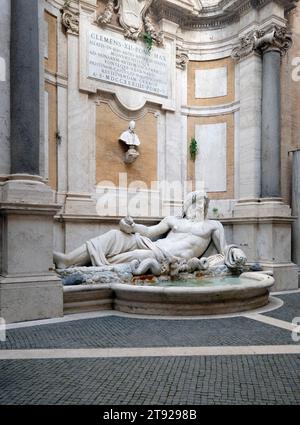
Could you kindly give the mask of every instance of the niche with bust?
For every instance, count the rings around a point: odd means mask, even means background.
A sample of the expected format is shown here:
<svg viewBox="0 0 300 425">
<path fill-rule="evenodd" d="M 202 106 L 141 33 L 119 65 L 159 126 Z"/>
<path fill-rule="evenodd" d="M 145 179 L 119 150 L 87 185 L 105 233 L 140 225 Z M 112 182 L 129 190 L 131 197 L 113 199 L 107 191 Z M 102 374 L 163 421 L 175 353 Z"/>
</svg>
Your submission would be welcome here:
<svg viewBox="0 0 300 425">
<path fill-rule="evenodd" d="M 127 165 L 132 163 L 139 157 L 138 146 L 140 146 L 140 142 L 139 138 L 135 132 L 135 121 L 130 121 L 128 130 L 127 130 L 120 135 L 119 139 L 119 143 L 120 141 L 125 148 L 126 152 L 124 157 L 124 161 Z"/>
</svg>

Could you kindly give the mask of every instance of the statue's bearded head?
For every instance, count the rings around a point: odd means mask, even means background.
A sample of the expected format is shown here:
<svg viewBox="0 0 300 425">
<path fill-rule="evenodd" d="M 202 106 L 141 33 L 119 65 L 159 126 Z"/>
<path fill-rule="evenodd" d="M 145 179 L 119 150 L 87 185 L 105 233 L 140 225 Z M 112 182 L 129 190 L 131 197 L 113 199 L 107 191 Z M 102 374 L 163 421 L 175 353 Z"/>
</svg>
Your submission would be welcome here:
<svg viewBox="0 0 300 425">
<path fill-rule="evenodd" d="M 209 203 L 209 199 L 206 194 L 201 191 L 196 191 L 188 194 L 184 203 L 183 212 L 183 217 L 192 220 L 198 221 L 202 221 L 206 218 L 208 211 Z"/>
</svg>

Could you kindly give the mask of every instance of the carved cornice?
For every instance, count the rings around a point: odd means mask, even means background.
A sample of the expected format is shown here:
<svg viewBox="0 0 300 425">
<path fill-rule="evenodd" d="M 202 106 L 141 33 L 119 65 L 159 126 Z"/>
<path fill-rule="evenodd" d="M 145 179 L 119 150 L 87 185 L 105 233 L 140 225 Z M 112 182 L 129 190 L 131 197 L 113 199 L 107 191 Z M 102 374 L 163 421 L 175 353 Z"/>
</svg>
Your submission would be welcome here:
<svg viewBox="0 0 300 425">
<path fill-rule="evenodd" d="M 274 0 L 223 0 L 212 6 L 206 6 L 204 1 L 201 2 L 203 6 L 197 9 L 187 6 L 187 1 L 177 2 L 170 0 L 154 0 L 153 7 L 155 11 L 155 15 L 160 19 L 166 19 L 177 23 L 181 28 L 189 30 L 214 29 L 221 28 L 239 21 L 241 16 L 253 9 L 259 9 L 263 7 Z M 284 7 L 286 11 L 290 10 L 295 7 L 298 0 L 275 0 L 279 4 Z"/>
<path fill-rule="evenodd" d="M 265 53 L 267 51 L 274 50 L 279 51 L 282 56 L 284 56 L 292 44 L 292 34 L 284 27 L 280 27 L 276 25 L 272 25 L 272 26 L 265 30 L 259 30 L 253 31 L 244 36 L 240 40 L 240 45 L 236 47 L 233 51 L 231 56 L 236 60 L 239 60 L 255 52 L 261 54 Z"/>
<path fill-rule="evenodd" d="M 69 33 L 77 35 L 79 34 L 79 13 L 72 10 L 69 5 L 64 5 L 62 9 L 61 7 L 62 20 L 62 24 L 65 29 L 66 29 L 67 33 Z"/>
<path fill-rule="evenodd" d="M 299 0 L 221 0 L 213 5 L 207 5 L 206 0 L 148 0 L 150 3 L 148 8 L 152 7 L 156 18 L 161 19 L 163 18 L 177 23 L 181 28 L 189 30 L 202 30 L 222 28 L 226 26 L 239 21 L 240 17 L 252 9 L 259 9 L 274 1 L 285 9 L 286 12 L 292 10 L 297 4 Z M 111 22 L 113 14 L 119 10 L 122 0 L 107 0 L 106 8 L 97 18 L 98 24 L 103 25 Z M 63 24 L 70 33 L 77 33 L 77 25 L 78 15 L 67 6 L 62 6 L 66 13 Z M 46 0 L 59 6 L 64 0 Z M 148 14 L 144 13 L 143 19 Z M 130 31 L 128 35 L 130 38 Z"/>
</svg>

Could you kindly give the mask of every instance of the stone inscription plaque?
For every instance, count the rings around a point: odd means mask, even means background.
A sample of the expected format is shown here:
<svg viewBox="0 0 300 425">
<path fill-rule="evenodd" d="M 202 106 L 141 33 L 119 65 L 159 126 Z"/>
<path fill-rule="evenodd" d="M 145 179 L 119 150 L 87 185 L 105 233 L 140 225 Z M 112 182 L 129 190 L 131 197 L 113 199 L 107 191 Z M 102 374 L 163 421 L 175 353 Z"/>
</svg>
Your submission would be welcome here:
<svg viewBox="0 0 300 425">
<path fill-rule="evenodd" d="M 153 47 L 149 54 L 143 45 L 96 31 L 89 31 L 88 36 L 88 76 L 91 78 L 119 85 L 165 97 L 168 97 L 168 83 L 169 85 L 167 56 L 162 49 Z"/>
</svg>

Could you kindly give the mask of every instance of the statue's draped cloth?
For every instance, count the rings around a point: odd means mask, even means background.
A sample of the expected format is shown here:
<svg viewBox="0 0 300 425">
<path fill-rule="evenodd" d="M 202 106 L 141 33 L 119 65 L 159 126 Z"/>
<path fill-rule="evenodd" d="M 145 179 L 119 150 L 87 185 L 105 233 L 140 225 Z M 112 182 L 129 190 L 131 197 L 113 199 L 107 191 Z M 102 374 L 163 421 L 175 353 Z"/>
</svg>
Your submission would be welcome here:
<svg viewBox="0 0 300 425">
<path fill-rule="evenodd" d="M 87 249 L 89 253 L 92 265 L 95 266 L 99 266 L 129 262 L 137 258 L 135 250 L 145 250 L 149 251 L 149 258 L 153 258 L 160 262 L 164 261 L 169 256 L 164 251 L 148 238 L 137 233 L 135 234 L 127 234 L 118 230 L 113 230 L 86 242 Z"/>
</svg>

